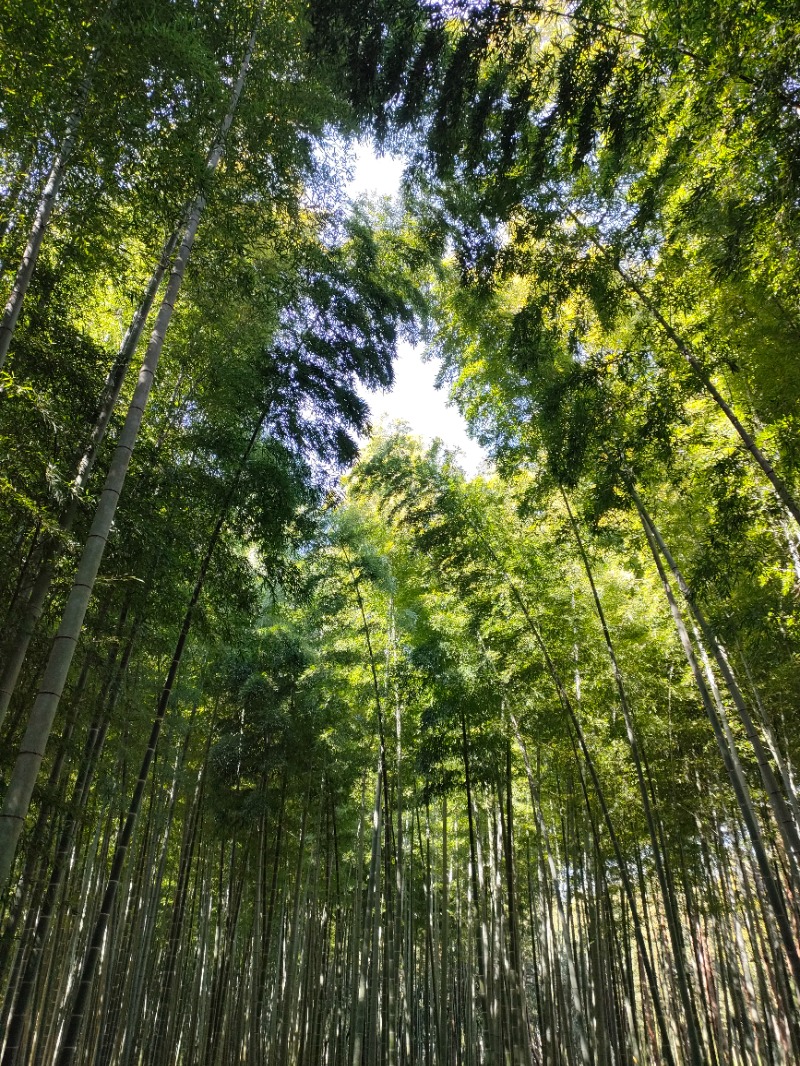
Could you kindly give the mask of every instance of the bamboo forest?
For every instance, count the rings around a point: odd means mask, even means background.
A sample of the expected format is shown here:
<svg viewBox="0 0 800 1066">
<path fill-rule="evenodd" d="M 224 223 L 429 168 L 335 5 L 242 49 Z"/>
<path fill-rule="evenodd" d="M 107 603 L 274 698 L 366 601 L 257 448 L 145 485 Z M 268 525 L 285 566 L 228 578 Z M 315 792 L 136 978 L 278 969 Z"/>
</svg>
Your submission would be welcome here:
<svg viewBox="0 0 800 1066">
<path fill-rule="evenodd" d="M 778 0 L 0 0 L 0 1066 L 791 1066 L 800 1060 L 800 7 Z M 452 442 L 374 413 L 405 349 L 420 353 L 484 457 L 475 473 Z M 402 180 L 392 195 L 352 191 L 356 152 L 402 161 Z"/>
</svg>

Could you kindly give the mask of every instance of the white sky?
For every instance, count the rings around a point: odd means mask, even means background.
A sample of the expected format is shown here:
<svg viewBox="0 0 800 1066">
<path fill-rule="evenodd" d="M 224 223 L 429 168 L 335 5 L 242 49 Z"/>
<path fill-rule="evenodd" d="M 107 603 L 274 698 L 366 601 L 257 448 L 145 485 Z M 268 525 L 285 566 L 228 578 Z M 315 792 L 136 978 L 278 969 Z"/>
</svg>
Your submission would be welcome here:
<svg viewBox="0 0 800 1066">
<path fill-rule="evenodd" d="M 409 424 L 413 432 L 429 441 L 438 436 L 449 447 L 460 451 L 460 461 L 468 476 L 474 476 L 486 459 L 483 449 L 467 436 L 465 423 L 457 408 L 448 404 L 446 390 L 436 390 L 434 382 L 438 366 L 432 362 L 423 362 L 424 348 L 402 342 L 399 347 L 399 355 L 395 365 L 395 384 L 390 392 L 369 392 L 365 394 L 372 411 L 372 422 L 377 427 L 383 421 L 401 420 Z M 377 157 L 371 143 L 362 141 L 357 144 L 354 162 L 354 176 L 347 189 L 352 199 L 363 194 L 371 196 L 391 196 L 397 193 L 404 165 L 402 158 L 389 155 Z"/>
</svg>

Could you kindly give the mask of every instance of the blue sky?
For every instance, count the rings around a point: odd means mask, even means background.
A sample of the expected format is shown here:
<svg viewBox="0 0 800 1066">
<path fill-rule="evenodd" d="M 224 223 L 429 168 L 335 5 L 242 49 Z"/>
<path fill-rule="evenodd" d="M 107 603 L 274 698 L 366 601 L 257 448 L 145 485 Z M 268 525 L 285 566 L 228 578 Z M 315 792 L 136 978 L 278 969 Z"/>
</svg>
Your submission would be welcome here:
<svg viewBox="0 0 800 1066">
<path fill-rule="evenodd" d="M 371 406 L 373 424 L 378 425 L 383 421 L 401 420 L 408 423 L 414 432 L 429 441 L 438 436 L 448 447 L 460 449 L 462 466 L 469 475 L 474 475 L 485 460 L 485 453 L 476 443 L 468 438 L 464 421 L 456 407 L 448 404 L 446 391 L 436 389 L 434 383 L 437 370 L 435 363 L 423 361 L 424 348 L 402 343 L 395 369 L 395 384 L 390 392 L 369 392 L 365 394 Z M 371 143 L 363 141 L 357 144 L 354 159 L 354 172 L 348 190 L 351 197 L 362 195 L 380 196 L 397 194 L 402 173 L 403 159 L 388 155 L 377 157 Z"/>
</svg>

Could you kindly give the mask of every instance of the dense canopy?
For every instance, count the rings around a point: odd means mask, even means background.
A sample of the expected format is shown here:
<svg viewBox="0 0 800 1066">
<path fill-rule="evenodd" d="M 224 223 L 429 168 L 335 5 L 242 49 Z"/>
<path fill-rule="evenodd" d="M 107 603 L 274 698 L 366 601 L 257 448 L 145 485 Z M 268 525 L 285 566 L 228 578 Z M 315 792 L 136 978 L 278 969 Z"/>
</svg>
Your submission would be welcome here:
<svg viewBox="0 0 800 1066">
<path fill-rule="evenodd" d="M 800 16 L 789 0 L 214 0 L 3 0 L 0 11 L 0 619 L 0 1066 L 635 1066 L 790 1066 L 800 1060 L 800 527 Z M 420 440 L 403 423 L 371 427 L 366 391 L 390 387 L 399 342 L 423 344 L 488 462 L 469 478 L 445 442 Z M 358 138 L 406 159 L 402 190 L 394 200 L 350 199 L 347 161 Z"/>
</svg>

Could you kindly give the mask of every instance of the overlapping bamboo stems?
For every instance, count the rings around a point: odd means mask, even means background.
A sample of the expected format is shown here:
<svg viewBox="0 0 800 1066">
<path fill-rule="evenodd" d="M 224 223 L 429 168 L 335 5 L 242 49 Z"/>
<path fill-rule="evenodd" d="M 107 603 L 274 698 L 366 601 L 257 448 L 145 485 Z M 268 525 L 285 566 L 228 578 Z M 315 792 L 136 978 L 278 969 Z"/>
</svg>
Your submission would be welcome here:
<svg viewBox="0 0 800 1066">
<path fill-rule="evenodd" d="M 108 935 L 110 943 L 90 1001 L 93 1018 L 80 1043 L 87 1062 L 131 1066 L 141 1055 L 156 1066 L 176 1062 L 217 1066 L 257 1047 L 262 1062 L 279 1055 L 292 1066 L 386 1063 L 394 1025 L 396 1065 L 479 1066 L 489 1062 L 569 1064 L 663 1060 L 649 985 L 634 943 L 631 906 L 608 842 L 586 762 L 576 738 L 576 758 L 558 769 L 531 759 L 510 692 L 505 713 L 522 760 L 518 768 L 507 745 L 494 780 L 479 780 L 430 799 L 412 764 L 399 756 L 390 770 L 391 791 L 387 807 L 381 766 L 375 765 L 373 804 L 362 812 L 362 850 L 353 839 L 341 870 L 337 805 L 323 782 L 318 789 L 274 774 L 261 785 L 275 802 L 254 825 L 226 833 L 206 811 L 203 785 L 175 772 L 175 756 L 165 755 L 148 789 L 152 798 L 133 838 Z M 796 1050 L 783 1010 L 790 978 L 771 962 L 779 938 L 756 871 L 736 816 L 722 813 L 697 826 L 698 857 L 670 852 L 673 907 L 697 964 L 696 989 L 704 1043 L 720 1062 L 789 1064 Z M 119 811 L 113 811 L 76 845 L 80 859 L 68 882 L 87 903 L 80 915 L 60 915 L 43 957 L 39 988 L 37 1055 L 53 1056 L 62 1022 L 40 995 L 64 1002 L 86 948 L 86 929 L 95 918 Z M 633 894 L 678 1062 L 690 1062 L 678 1036 L 682 1016 L 664 903 L 647 843 L 628 851 Z M 384 859 L 387 840 L 403 855 L 402 878 L 387 892 Z M 206 766 L 212 727 L 204 745 L 190 748 L 192 764 Z M 467 751 L 466 765 L 472 772 L 475 741 L 465 720 Z M 533 1021 L 526 1048 L 520 996 Z M 402 735 L 402 703 L 395 704 L 395 721 Z M 378 675 L 379 697 L 393 691 Z M 490 1005 L 481 1002 L 481 971 Z M 526 781 L 529 803 L 515 789 Z M 387 809 L 395 829 L 386 837 Z M 231 995 L 234 978 L 243 994 Z M 578 1036 L 584 1023 L 585 1051 Z"/>
<path fill-rule="evenodd" d="M 201 192 L 194 201 L 156 321 L 124 425 L 119 437 L 106 481 L 67 602 L 11 776 L 0 818 L 0 884 L 6 885 L 11 875 L 16 849 L 52 725 L 80 635 L 89 600 L 98 572 L 152 386 L 167 332 L 206 201 L 205 195 Z M 209 177 L 214 175 L 224 152 L 227 135 L 232 124 L 251 64 L 260 18 L 259 10 L 233 89 L 227 111 L 206 166 Z"/>
</svg>

